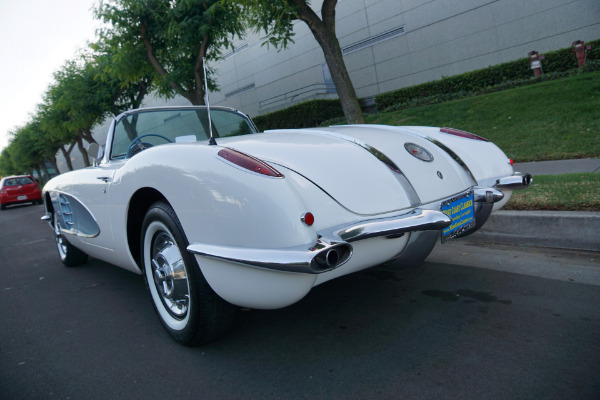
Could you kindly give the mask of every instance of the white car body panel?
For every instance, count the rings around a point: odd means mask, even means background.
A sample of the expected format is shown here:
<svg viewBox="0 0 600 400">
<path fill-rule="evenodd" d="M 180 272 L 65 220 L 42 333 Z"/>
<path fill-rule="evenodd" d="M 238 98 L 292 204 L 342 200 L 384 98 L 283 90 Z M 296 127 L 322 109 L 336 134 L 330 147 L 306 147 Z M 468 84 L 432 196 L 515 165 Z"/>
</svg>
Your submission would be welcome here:
<svg viewBox="0 0 600 400">
<path fill-rule="evenodd" d="M 356 125 L 304 130 L 283 130 L 219 139 L 216 147 L 203 140 L 195 143 L 175 143 L 152 147 L 126 160 L 110 160 L 110 133 L 107 153 L 99 166 L 61 175 L 45 185 L 44 194 L 65 193 L 85 206 L 99 227 L 99 234 L 91 237 L 65 232 L 69 242 L 87 254 L 137 273 L 141 272 L 132 244 L 140 241 L 128 231 L 129 219 L 137 204 L 136 193 L 159 193 L 175 211 L 191 247 L 195 244 L 221 249 L 232 248 L 274 252 L 313 246 L 324 232 L 334 227 L 355 225 L 368 221 L 380 221 L 417 210 L 439 211 L 443 201 L 479 186 L 493 187 L 500 178 L 514 175 L 508 159 L 493 143 L 455 137 L 429 127 L 392 127 L 376 125 Z M 217 294 L 232 304 L 253 308 L 280 308 L 294 303 L 306 295 L 312 287 L 340 276 L 389 261 L 402 254 L 413 236 L 418 229 L 400 234 L 369 238 L 352 242 L 352 256 L 339 267 L 318 273 L 287 272 L 230 261 L 214 254 L 194 253 L 205 279 Z M 265 161 L 282 173 L 282 178 L 267 177 L 233 165 L 217 155 L 224 148 L 236 149 Z M 371 146 L 381 152 L 400 169 L 417 196 L 410 194 L 406 183 L 381 160 L 366 150 L 364 146 Z M 418 144 L 434 156 L 430 163 L 412 156 L 403 146 L 408 142 Z M 438 141 L 449 148 L 468 165 L 468 172 L 433 141 Z M 314 213 L 315 223 L 311 226 L 301 223 L 301 217 L 308 212 Z M 47 212 L 51 212 L 50 197 L 46 197 Z"/>
</svg>

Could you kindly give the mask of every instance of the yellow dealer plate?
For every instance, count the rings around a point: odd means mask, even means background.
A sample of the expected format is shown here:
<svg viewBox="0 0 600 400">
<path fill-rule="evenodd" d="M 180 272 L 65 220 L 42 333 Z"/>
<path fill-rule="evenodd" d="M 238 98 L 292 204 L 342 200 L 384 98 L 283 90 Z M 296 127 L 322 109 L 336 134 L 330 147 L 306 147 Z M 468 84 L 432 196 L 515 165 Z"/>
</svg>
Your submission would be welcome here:
<svg viewBox="0 0 600 400">
<path fill-rule="evenodd" d="M 442 231 L 442 243 L 461 235 L 475 226 L 475 219 L 473 193 L 472 191 L 443 202 L 441 206 L 441 211 L 447 215 L 452 219 L 452 223 Z"/>
</svg>

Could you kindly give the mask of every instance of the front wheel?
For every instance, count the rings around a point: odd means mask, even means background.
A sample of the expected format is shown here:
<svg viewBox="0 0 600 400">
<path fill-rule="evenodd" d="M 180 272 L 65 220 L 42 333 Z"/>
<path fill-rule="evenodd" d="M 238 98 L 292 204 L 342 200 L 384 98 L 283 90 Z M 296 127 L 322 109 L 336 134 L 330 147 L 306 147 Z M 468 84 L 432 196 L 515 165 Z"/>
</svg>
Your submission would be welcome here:
<svg viewBox="0 0 600 400">
<path fill-rule="evenodd" d="M 231 327 L 235 314 L 235 307 L 221 299 L 212 289 L 203 276 L 194 256 L 187 251 L 188 242 L 174 210 L 167 204 L 158 201 L 149 209 L 143 221 L 141 242 L 143 271 L 146 283 L 151 296 L 154 308 L 161 322 L 170 335 L 178 342 L 190 346 L 204 344 L 220 336 Z"/>
<path fill-rule="evenodd" d="M 66 266 L 71 267 L 80 265 L 86 263 L 88 258 L 87 254 L 84 253 L 69 243 L 62 233 L 61 228 L 59 221 L 59 217 L 55 212 L 53 222 L 54 220 L 54 228 L 55 238 L 58 252 L 62 263 Z"/>
</svg>

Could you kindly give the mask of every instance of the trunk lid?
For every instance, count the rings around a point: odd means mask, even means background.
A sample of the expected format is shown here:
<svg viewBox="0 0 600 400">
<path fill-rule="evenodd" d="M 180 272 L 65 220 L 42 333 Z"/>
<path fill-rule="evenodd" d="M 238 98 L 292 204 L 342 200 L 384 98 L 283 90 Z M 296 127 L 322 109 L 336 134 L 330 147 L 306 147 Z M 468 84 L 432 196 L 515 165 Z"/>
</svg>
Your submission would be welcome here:
<svg viewBox="0 0 600 400">
<path fill-rule="evenodd" d="M 279 130 L 260 134 L 229 138 L 218 139 L 218 145 L 231 148 L 259 158 L 274 166 L 281 165 L 300 174 L 314 183 L 347 209 L 357 214 L 372 215 L 394 211 L 410 207 L 411 202 L 396 174 L 375 156 L 368 151 L 354 143 L 317 130 Z"/>
</svg>

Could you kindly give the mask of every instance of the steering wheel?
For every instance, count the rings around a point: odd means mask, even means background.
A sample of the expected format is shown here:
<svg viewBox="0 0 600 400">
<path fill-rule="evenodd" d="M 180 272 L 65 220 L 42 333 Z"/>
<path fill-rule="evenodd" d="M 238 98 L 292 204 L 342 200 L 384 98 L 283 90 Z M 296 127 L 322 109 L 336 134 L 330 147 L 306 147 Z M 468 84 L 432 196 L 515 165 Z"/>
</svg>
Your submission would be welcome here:
<svg viewBox="0 0 600 400">
<path fill-rule="evenodd" d="M 166 137 L 159 134 L 155 134 L 149 133 L 150 134 L 145 134 L 137 137 L 131 142 L 126 153 L 125 158 L 129 158 L 138 153 L 148 148 L 153 147 L 152 143 L 142 142 L 141 143 L 141 139 L 148 137 L 157 137 L 163 139 L 169 143 L 173 143 L 173 141 Z"/>
</svg>

